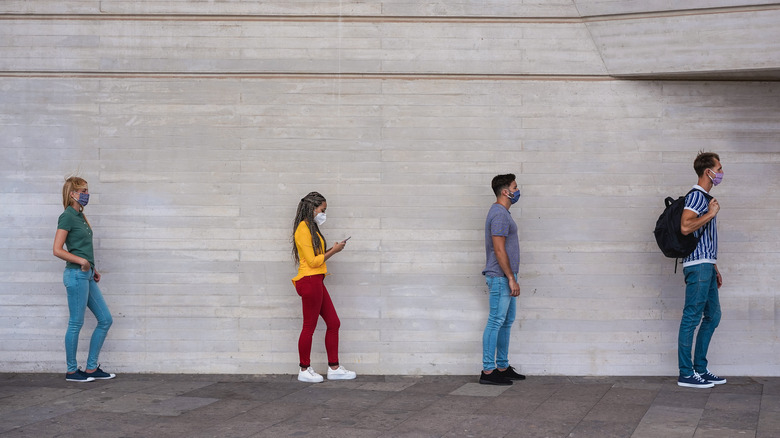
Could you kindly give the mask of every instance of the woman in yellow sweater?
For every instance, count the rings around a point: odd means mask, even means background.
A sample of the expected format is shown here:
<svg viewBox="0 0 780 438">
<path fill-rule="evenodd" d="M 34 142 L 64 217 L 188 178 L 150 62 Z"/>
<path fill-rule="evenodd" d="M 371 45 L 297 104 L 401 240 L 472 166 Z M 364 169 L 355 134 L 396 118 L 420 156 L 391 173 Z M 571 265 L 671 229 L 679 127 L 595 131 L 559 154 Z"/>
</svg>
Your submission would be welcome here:
<svg viewBox="0 0 780 438">
<path fill-rule="evenodd" d="M 339 365 L 338 354 L 338 331 L 341 323 L 323 281 L 327 272 L 326 261 L 335 254 L 344 249 L 347 241 L 338 242 L 331 248 L 326 250 L 326 241 L 319 231 L 319 226 L 325 223 L 327 204 L 325 198 L 317 192 L 311 192 L 300 200 L 293 226 L 293 236 L 294 244 L 292 250 L 293 256 L 299 267 L 297 276 L 291 280 L 302 301 L 303 325 L 298 344 L 300 363 L 298 381 L 315 383 L 324 381 L 322 375 L 315 372 L 311 366 L 310 358 L 312 338 L 320 315 L 326 324 L 325 344 L 329 367 L 327 374 L 328 380 L 346 380 L 355 378 L 357 374 Z"/>
</svg>

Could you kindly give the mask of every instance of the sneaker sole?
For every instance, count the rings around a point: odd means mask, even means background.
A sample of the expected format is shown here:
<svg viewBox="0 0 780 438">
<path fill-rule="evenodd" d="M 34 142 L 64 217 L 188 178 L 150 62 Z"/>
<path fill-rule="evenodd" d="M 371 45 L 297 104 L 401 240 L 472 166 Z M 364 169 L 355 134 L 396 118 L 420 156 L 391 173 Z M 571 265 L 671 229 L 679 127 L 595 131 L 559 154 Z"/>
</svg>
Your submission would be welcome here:
<svg viewBox="0 0 780 438">
<path fill-rule="evenodd" d="M 315 380 L 305 380 L 299 377 L 298 380 L 298 381 L 306 383 L 319 383 L 323 382 L 323 379 Z"/>
<path fill-rule="evenodd" d="M 727 382 L 725 379 L 721 381 L 709 381 L 709 382 L 714 384 L 715 385 L 719 385 L 728 383 Z"/>
<path fill-rule="evenodd" d="M 112 375 L 114 376 L 106 377 L 95 377 L 89 376 L 91 377 L 95 380 L 107 380 L 112 379 L 116 377 L 116 375 Z"/>
<path fill-rule="evenodd" d="M 352 380 L 356 378 L 356 374 L 355 376 L 328 376 L 328 380 Z"/>
<path fill-rule="evenodd" d="M 677 382 L 678 386 L 682 387 L 695 388 L 699 388 L 706 389 L 711 388 L 715 386 L 715 384 L 711 382 L 707 384 L 692 384 Z"/>
<path fill-rule="evenodd" d="M 77 382 L 81 383 L 90 382 L 94 381 L 95 379 L 90 377 L 89 379 L 66 379 L 68 378 L 64 379 L 69 382 Z"/>
</svg>

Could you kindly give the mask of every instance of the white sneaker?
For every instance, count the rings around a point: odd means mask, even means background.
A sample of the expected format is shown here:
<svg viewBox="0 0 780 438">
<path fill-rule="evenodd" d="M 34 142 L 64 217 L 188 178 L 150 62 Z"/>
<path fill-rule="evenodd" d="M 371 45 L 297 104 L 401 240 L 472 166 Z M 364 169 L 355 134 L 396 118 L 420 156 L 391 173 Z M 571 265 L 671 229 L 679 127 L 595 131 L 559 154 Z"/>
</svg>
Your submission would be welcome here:
<svg viewBox="0 0 780 438">
<path fill-rule="evenodd" d="M 309 367 L 305 370 L 301 371 L 299 370 L 298 376 L 298 380 L 303 382 L 312 383 L 316 383 L 323 382 L 323 376 L 315 372 L 312 367 Z"/>
<path fill-rule="evenodd" d="M 327 376 L 329 380 L 350 380 L 356 378 L 356 373 L 353 371 L 346 370 L 343 366 L 339 366 L 338 369 L 334 370 L 328 366 Z"/>
</svg>

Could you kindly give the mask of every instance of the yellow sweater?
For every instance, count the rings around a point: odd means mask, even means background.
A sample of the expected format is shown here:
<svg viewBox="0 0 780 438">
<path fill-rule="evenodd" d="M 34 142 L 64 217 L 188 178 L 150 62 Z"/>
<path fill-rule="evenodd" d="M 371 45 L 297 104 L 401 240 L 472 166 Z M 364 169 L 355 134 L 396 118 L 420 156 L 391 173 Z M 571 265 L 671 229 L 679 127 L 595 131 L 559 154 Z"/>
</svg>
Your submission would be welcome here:
<svg viewBox="0 0 780 438">
<path fill-rule="evenodd" d="M 297 276 L 292 279 L 293 284 L 305 276 L 309 276 L 321 274 L 327 274 L 327 270 L 324 253 L 315 255 L 312 243 L 312 238 L 311 233 L 305 221 L 301 221 L 298 226 L 294 234 L 294 239 L 299 258 L 299 267 Z M 322 245 L 324 248 L 324 238 L 318 233 Z"/>
</svg>

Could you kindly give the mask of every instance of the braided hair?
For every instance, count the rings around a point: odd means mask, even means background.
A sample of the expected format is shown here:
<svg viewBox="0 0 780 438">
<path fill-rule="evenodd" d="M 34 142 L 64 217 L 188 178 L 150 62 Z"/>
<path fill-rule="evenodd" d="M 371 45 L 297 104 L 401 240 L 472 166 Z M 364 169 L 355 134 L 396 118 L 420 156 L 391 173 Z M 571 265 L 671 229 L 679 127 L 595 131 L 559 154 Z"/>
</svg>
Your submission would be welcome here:
<svg viewBox="0 0 780 438">
<path fill-rule="evenodd" d="M 292 254 L 296 263 L 300 263 L 299 256 L 295 243 L 295 232 L 301 221 L 305 222 L 309 229 L 312 239 L 312 245 L 315 255 L 324 254 L 326 246 L 325 239 L 319 232 L 319 228 L 314 218 L 314 210 L 327 200 L 319 192 L 311 192 L 300 200 L 295 217 L 293 225 L 292 250 Z M 319 237 L 323 237 L 321 241 Z"/>
</svg>

